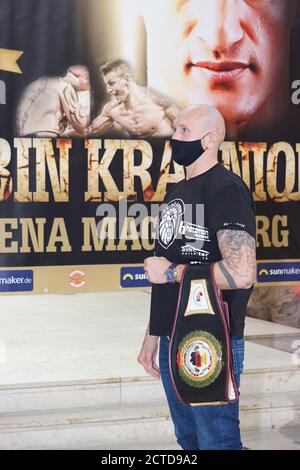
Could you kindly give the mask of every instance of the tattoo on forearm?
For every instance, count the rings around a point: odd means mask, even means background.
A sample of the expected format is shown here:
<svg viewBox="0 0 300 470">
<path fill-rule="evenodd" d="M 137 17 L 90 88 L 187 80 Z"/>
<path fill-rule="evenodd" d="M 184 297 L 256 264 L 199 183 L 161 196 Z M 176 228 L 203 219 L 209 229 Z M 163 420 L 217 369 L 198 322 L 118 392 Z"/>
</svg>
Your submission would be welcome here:
<svg viewBox="0 0 300 470">
<path fill-rule="evenodd" d="M 232 287 L 222 268 L 225 268 L 228 274 L 230 274 L 236 285 L 238 280 L 239 281 L 244 279 L 255 278 L 256 270 L 256 252 L 255 239 L 248 233 L 245 231 L 224 229 L 226 230 L 221 230 L 217 233 L 219 248 L 221 252 L 223 260 L 222 267 L 220 262 L 218 263 L 222 271 L 228 282 L 230 287 Z"/>
<path fill-rule="evenodd" d="M 221 261 L 219 261 L 218 264 L 220 268 L 220 269 L 225 277 L 227 281 L 229 286 L 233 289 L 237 289 L 237 285 L 235 281 L 229 272 L 225 267 L 223 262 Z"/>
</svg>

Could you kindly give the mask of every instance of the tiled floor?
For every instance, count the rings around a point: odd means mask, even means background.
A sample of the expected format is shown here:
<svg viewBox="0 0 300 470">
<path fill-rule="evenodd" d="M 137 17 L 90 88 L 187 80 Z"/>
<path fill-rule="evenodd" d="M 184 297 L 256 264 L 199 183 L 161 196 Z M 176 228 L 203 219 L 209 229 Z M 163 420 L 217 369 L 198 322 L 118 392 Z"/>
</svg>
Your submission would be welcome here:
<svg viewBox="0 0 300 470">
<path fill-rule="evenodd" d="M 289 427 L 280 429 L 247 431 L 243 433 L 243 439 L 244 445 L 248 447 L 251 450 L 300 450 L 300 427 Z"/>
<path fill-rule="evenodd" d="M 79 381 L 120 377 L 145 377 L 145 372 L 136 360 L 148 322 L 150 297 L 149 292 L 124 291 L 115 293 L 102 293 L 67 295 L 31 296 L 1 296 L 0 335 L 0 385 L 33 383 Z M 286 370 L 294 364 L 295 356 L 293 346 L 294 341 L 300 341 L 300 330 L 247 317 L 245 334 L 247 339 L 245 369 L 253 371 L 263 368 L 263 374 L 268 370 Z M 289 428 L 248 431 L 243 433 L 244 444 L 251 449 L 300 449 L 300 428 L 294 425 L 298 420 L 289 423 Z M 118 442 L 115 449 L 145 449 L 143 442 L 135 443 L 134 447 Z M 166 441 L 149 444 L 146 449 L 172 449 Z"/>
<path fill-rule="evenodd" d="M 261 450 L 300 450 L 300 427 L 292 427 L 279 430 L 262 430 L 248 431 L 244 432 L 242 437 L 244 446 L 250 451 Z M 180 450 L 180 447 L 173 443 L 161 441 L 162 442 L 144 443 L 143 442 L 132 444 L 124 443 L 118 443 L 117 445 L 110 447 L 110 450 Z M 92 446 L 91 448 L 87 447 L 81 448 L 82 450 L 89 449 L 101 450 L 101 447 Z"/>
<path fill-rule="evenodd" d="M 85 380 L 112 377 L 144 376 L 145 372 L 136 360 L 148 321 L 150 296 L 148 292 L 135 292 L 124 291 L 115 293 L 99 293 L 68 295 L 30 296 L 1 296 L 0 335 L 0 361 L 1 367 L 0 384 L 11 384 L 54 381 Z M 291 366 L 291 353 L 270 348 L 268 344 L 258 344 L 247 342 L 245 368 L 266 368 Z M 300 337 L 300 330 L 247 317 L 246 326 L 246 335 L 250 341 L 252 336 L 261 337 L 268 335 L 269 339 L 276 335 L 293 335 L 293 340 Z"/>
</svg>

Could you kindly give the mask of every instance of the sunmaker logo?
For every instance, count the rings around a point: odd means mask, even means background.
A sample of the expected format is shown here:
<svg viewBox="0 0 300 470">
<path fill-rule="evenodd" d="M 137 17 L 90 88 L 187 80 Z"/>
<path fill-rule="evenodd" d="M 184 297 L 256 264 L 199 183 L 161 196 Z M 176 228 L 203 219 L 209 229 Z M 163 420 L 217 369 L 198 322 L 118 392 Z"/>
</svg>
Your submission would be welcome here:
<svg viewBox="0 0 300 470">
<path fill-rule="evenodd" d="M 288 262 L 275 262 L 257 263 L 257 279 L 259 283 L 280 282 L 300 282 L 300 262 L 294 261 L 290 261 Z"/>
<path fill-rule="evenodd" d="M 0 292 L 28 291 L 33 291 L 33 270 L 7 270 L 5 271 L 0 271 Z"/>
<path fill-rule="evenodd" d="M 120 273 L 121 277 L 120 282 L 120 286 L 124 288 L 131 287 L 150 287 L 151 283 L 149 282 L 147 277 L 142 266 L 140 267 L 134 267 L 130 266 L 132 267 L 122 267 Z"/>
</svg>

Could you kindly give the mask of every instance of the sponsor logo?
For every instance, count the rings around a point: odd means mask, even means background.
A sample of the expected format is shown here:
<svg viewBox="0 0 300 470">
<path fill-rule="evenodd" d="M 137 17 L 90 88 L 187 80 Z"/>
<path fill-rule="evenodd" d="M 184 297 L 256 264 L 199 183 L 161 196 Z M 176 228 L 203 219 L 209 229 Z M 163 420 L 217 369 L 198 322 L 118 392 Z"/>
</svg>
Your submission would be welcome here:
<svg viewBox="0 0 300 470">
<path fill-rule="evenodd" d="M 7 270 L 5 271 L 0 271 L 0 292 L 28 291 L 33 291 L 33 270 Z"/>
<path fill-rule="evenodd" d="M 185 245 L 181 247 L 181 255 L 186 256 L 196 256 L 200 258 L 201 258 L 202 261 L 206 261 L 208 260 L 209 252 L 205 250 L 199 249 L 191 245 Z"/>
<path fill-rule="evenodd" d="M 199 225 L 193 224 L 189 222 L 181 221 L 180 225 L 179 226 L 179 233 L 187 238 L 200 240 L 203 241 L 210 241 L 209 236 L 209 230 L 205 227 Z"/>
<path fill-rule="evenodd" d="M 207 386 L 214 382 L 221 372 L 222 366 L 222 349 L 220 344 L 216 338 L 209 332 L 198 330 L 187 335 L 183 338 L 179 345 L 177 356 L 177 364 L 179 374 L 182 380 L 193 387 L 200 388 Z"/>
<path fill-rule="evenodd" d="M 283 282 L 300 281 L 300 262 L 275 262 L 257 263 L 257 280 L 259 283 L 270 282 Z"/>
<path fill-rule="evenodd" d="M 149 282 L 147 277 L 144 271 L 144 269 L 141 265 L 141 267 L 122 267 L 120 273 L 120 287 L 124 288 L 135 287 L 151 287 L 151 283 Z"/>
<path fill-rule="evenodd" d="M 79 270 L 75 270 L 71 272 L 69 276 L 70 278 L 70 284 L 72 287 L 79 288 L 83 286 L 86 282 L 84 278 L 85 274 L 85 273 Z"/>
<path fill-rule="evenodd" d="M 169 202 L 163 209 L 160 215 L 158 231 L 158 240 L 160 244 L 163 248 L 168 248 L 174 242 L 178 228 L 178 225 L 181 217 L 184 212 L 184 202 L 180 199 L 176 199 Z"/>
<path fill-rule="evenodd" d="M 233 226 L 237 226 L 243 228 L 245 228 L 245 224 L 238 222 L 224 222 L 223 227 Z"/>
</svg>

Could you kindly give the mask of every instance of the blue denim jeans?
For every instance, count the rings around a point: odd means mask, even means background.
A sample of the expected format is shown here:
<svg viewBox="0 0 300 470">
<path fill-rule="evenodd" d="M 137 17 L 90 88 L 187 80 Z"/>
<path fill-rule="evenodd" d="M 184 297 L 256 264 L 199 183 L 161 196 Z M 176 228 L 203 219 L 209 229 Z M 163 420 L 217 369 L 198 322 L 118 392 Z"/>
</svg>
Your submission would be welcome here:
<svg viewBox="0 0 300 470">
<path fill-rule="evenodd" d="M 169 338 L 163 335 L 160 339 L 159 363 L 161 376 L 171 415 L 174 424 L 175 434 L 179 445 L 185 450 L 242 450 L 242 446 L 239 421 L 239 402 L 235 403 L 222 405 L 198 406 L 191 406 L 183 404 L 178 398 L 174 390 L 171 380 L 168 361 L 169 349 Z M 233 361 L 235 376 L 238 388 L 240 384 L 240 375 L 243 371 L 244 353 L 244 340 L 236 337 L 232 337 L 231 342 L 233 357 Z"/>
</svg>

